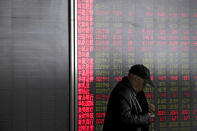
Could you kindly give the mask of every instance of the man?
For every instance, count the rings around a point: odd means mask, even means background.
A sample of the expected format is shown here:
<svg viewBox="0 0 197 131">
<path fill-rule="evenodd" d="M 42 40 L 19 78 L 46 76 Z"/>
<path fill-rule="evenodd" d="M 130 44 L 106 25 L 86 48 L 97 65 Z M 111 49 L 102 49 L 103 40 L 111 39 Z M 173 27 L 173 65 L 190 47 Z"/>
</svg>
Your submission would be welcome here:
<svg viewBox="0 0 197 131">
<path fill-rule="evenodd" d="M 123 78 L 115 87 L 112 91 L 108 102 L 107 110 L 104 123 L 103 130 L 104 131 L 148 131 L 151 120 L 154 116 L 155 106 L 152 104 L 148 104 L 144 93 L 143 90 L 147 83 L 152 86 L 155 87 L 153 83 L 150 78 L 150 73 L 148 69 L 144 65 L 138 64 L 133 66 L 132 66 L 130 70 L 129 71 L 128 76 Z"/>
</svg>

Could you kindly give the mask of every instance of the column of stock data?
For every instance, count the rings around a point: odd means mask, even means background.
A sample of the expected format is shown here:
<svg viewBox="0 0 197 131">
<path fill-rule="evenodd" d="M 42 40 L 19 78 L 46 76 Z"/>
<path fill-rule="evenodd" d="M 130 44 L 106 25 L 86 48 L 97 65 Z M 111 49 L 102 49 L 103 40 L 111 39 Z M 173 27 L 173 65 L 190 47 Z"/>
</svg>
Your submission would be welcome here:
<svg viewBox="0 0 197 131">
<path fill-rule="evenodd" d="M 77 41 L 77 55 L 78 75 L 77 73 L 78 81 L 78 89 L 77 95 L 78 93 L 78 100 L 77 115 L 78 123 L 77 121 L 78 126 L 77 126 L 79 131 L 92 131 L 94 130 L 94 126 L 93 122 L 95 117 L 93 112 L 94 108 L 94 101 L 93 103 L 94 94 L 91 93 L 91 89 L 92 87 L 91 85 L 93 81 L 93 64 L 94 58 L 90 55 L 93 51 L 93 0 L 78 0 L 77 9 L 77 31 L 78 36 Z"/>
<path fill-rule="evenodd" d="M 110 77 L 109 79 L 110 73 L 110 52 L 109 54 L 110 48 L 110 27 L 109 23 L 110 18 L 109 17 L 110 13 L 109 9 L 109 5 L 105 5 L 103 1 L 102 4 L 95 4 L 94 7 L 94 39 L 95 47 L 94 45 L 95 54 L 94 52 L 95 57 L 94 62 L 95 67 L 94 70 L 94 76 L 96 79 L 94 80 L 95 86 L 93 87 L 95 90 L 95 108 L 94 113 L 96 117 L 95 121 L 95 125 L 94 129 L 97 130 L 102 130 L 102 126 L 104 122 L 104 119 L 107 106 L 108 93 L 110 89 L 109 88 L 110 84 L 109 83 Z"/>
</svg>

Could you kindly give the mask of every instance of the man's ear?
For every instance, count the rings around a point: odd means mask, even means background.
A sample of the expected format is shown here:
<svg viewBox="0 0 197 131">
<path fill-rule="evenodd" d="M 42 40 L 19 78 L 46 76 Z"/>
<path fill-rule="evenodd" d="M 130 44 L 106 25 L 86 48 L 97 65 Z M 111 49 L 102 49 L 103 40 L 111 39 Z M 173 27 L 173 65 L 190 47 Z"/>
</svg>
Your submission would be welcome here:
<svg viewBox="0 0 197 131">
<path fill-rule="evenodd" d="M 133 75 L 129 73 L 128 76 L 130 78 L 134 77 L 133 76 Z"/>
</svg>

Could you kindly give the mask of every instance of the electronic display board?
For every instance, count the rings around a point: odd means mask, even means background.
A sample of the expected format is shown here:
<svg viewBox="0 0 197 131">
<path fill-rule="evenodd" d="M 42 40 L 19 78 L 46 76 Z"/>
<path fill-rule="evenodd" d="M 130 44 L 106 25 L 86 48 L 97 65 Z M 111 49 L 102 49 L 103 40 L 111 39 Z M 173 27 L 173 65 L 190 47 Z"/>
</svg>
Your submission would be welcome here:
<svg viewBox="0 0 197 131">
<path fill-rule="evenodd" d="M 77 55 L 76 59 L 77 63 L 77 105 L 76 109 L 77 117 L 77 131 L 101 131 L 103 125 L 109 94 L 114 86 L 122 77 L 127 75 L 130 67 L 135 64 L 143 64 L 150 69 L 151 78 L 156 84 L 158 88 L 147 87 L 144 89 L 149 103 L 155 104 L 156 108 L 156 117 L 152 120 L 151 131 L 165 131 L 169 130 L 174 131 L 196 131 L 197 129 L 197 0 L 76 0 L 76 16 L 77 26 L 76 49 Z"/>
</svg>

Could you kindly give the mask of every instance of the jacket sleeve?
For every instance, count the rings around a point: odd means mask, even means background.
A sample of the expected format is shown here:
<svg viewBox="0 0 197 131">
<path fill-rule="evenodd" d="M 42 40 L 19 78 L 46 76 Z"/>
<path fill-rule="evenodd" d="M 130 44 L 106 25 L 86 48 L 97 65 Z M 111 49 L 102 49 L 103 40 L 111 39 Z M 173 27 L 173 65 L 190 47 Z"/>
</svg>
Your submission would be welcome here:
<svg viewBox="0 0 197 131">
<path fill-rule="evenodd" d="M 136 108 L 131 106 L 133 106 L 133 104 L 129 104 L 129 101 L 125 98 L 124 97 L 119 95 L 119 96 L 116 97 L 113 105 L 115 106 L 114 114 L 116 114 L 118 120 L 119 118 L 121 122 L 121 124 L 128 126 L 134 126 L 139 127 L 146 126 L 150 124 L 150 118 L 148 114 L 149 113 L 143 114 L 137 114 L 134 112 L 132 112 L 132 108 Z"/>
</svg>

